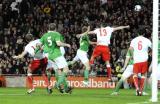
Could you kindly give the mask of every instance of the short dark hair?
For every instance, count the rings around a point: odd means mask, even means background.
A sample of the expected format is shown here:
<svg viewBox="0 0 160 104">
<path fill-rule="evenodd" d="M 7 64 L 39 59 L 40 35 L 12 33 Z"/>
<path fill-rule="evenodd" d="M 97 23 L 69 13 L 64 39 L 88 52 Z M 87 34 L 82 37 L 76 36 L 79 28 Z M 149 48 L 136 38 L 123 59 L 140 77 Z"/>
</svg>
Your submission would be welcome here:
<svg viewBox="0 0 160 104">
<path fill-rule="evenodd" d="M 30 41 L 33 40 L 33 35 L 31 33 L 27 33 L 29 34 L 26 34 L 25 39 L 28 43 Z"/>
<path fill-rule="evenodd" d="M 86 32 L 87 30 L 87 26 L 83 26 L 82 28 L 82 32 Z"/>
<path fill-rule="evenodd" d="M 54 23 L 50 23 L 49 26 L 49 30 L 53 31 L 56 30 L 56 24 Z"/>
</svg>

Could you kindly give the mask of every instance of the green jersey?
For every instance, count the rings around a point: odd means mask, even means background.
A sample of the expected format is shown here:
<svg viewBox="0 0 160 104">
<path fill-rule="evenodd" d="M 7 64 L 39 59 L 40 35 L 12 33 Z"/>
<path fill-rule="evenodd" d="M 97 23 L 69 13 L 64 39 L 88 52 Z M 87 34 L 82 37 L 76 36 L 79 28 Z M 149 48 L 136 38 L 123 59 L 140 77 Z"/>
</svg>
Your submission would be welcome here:
<svg viewBox="0 0 160 104">
<path fill-rule="evenodd" d="M 87 52 L 89 47 L 89 38 L 87 34 L 83 35 L 80 39 L 80 50 L 85 51 Z"/>
<path fill-rule="evenodd" d="M 62 36 L 63 37 L 60 33 L 52 31 L 53 32 L 48 32 L 42 36 L 40 40 L 41 42 L 44 46 L 44 52 L 48 53 L 49 55 L 49 59 L 53 60 L 58 57 L 62 55 L 60 49 L 59 45 L 58 47 L 56 43 L 57 41 L 61 41 Z"/>
<path fill-rule="evenodd" d="M 158 63 L 160 63 L 160 39 L 158 42 Z"/>
<path fill-rule="evenodd" d="M 133 58 L 130 58 L 129 63 L 129 65 L 133 65 L 134 63 Z M 126 57 L 131 57 L 131 55 L 129 51 L 127 51 L 127 53 Z"/>
</svg>

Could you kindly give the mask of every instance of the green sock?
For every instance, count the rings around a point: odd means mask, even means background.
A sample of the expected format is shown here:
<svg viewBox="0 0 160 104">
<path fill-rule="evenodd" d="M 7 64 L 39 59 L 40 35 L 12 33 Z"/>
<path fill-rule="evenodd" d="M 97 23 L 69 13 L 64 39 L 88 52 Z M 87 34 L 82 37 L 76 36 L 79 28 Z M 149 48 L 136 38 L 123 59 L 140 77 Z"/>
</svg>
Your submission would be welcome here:
<svg viewBox="0 0 160 104">
<path fill-rule="evenodd" d="M 63 83 L 64 85 L 64 90 L 67 91 L 68 89 L 68 84 L 67 79 L 66 77 Z"/>
<path fill-rule="evenodd" d="M 49 81 L 50 81 L 51 77 L 51 72 L 50 71 L 46 71 L 47 76 Z"/>
<path fill-rule="evenodd" d="M 60 86 L 62 84 L 63 86 L 66 82 L 66 73 L 62 72 L 60 76 L 59 74 L 58 77 L 57 86 Z M 68 87 L 68 86 L 67 85 L 67 87 Z"/>
<path fill-rule="evenodd" d="M 123 81 L 122 77 L 118 82 L 115 89 L 115 92 L 118 92 L 123 82 Z"/>
<path fill-rule="evenodd" d="M 87 81 L 88 81 L 89 75 L 89 70 L 85 69 L 84 74 L 84 80 Z"/>
<path fill-rule="evenodd" d="M 57 82 L 58 80 L 58 71 L 55 71 L 55 78 Z"/>
</svg>

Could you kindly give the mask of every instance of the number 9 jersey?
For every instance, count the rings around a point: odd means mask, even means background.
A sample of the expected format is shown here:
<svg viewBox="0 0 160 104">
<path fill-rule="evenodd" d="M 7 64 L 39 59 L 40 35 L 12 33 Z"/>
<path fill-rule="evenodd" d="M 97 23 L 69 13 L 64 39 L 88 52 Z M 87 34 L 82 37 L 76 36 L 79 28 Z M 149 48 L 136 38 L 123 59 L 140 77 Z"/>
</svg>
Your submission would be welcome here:
<svg viewBox="0 0 160 104">
<path fill-rule="evenodd" d="M 132 47 L 134 49 L 133 54 L 134 63 L 138 63 L 147 61 L 148 59 L 148 50 L 150 46 L 150 49 L 152 44 L 150 40 L 142 36 L 139 36 L 135 38 L 131 41 L 130 47 Z"/>
</svg>

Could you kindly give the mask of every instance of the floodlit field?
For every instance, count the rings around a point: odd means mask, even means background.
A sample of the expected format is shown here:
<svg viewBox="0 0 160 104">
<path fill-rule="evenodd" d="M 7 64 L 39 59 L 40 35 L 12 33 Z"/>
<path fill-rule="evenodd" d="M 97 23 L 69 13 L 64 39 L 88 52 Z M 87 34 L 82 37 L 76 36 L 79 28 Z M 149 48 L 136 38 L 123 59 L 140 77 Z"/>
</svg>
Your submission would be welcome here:
<svg viewBox="0 0 160 104">
<path fill-rule="evenodd" d="M 112 91 L 112 89 L 74 89 L 72 94 L 61 94 L 56 90 L 52 90 L 54 91 L 53 94 L 49 95 L 47 94 L 46 89 L 36 89 L 36 92 L 31 95 L 29 95 L 25 93 L 26 89 L 22 88 L 0 88 L 0 104 L 151 104 L 153 103 L 149 102 L 150 96 L 135 96 L 135 91 L 133 90 L 122 90 L 120 91 L 120 95 L 116 96 L 111 96 L 110 94 Z M 160 104 L 160 102 L 158 103 L 154 103 L 156 104 Z"/>
</svg>

